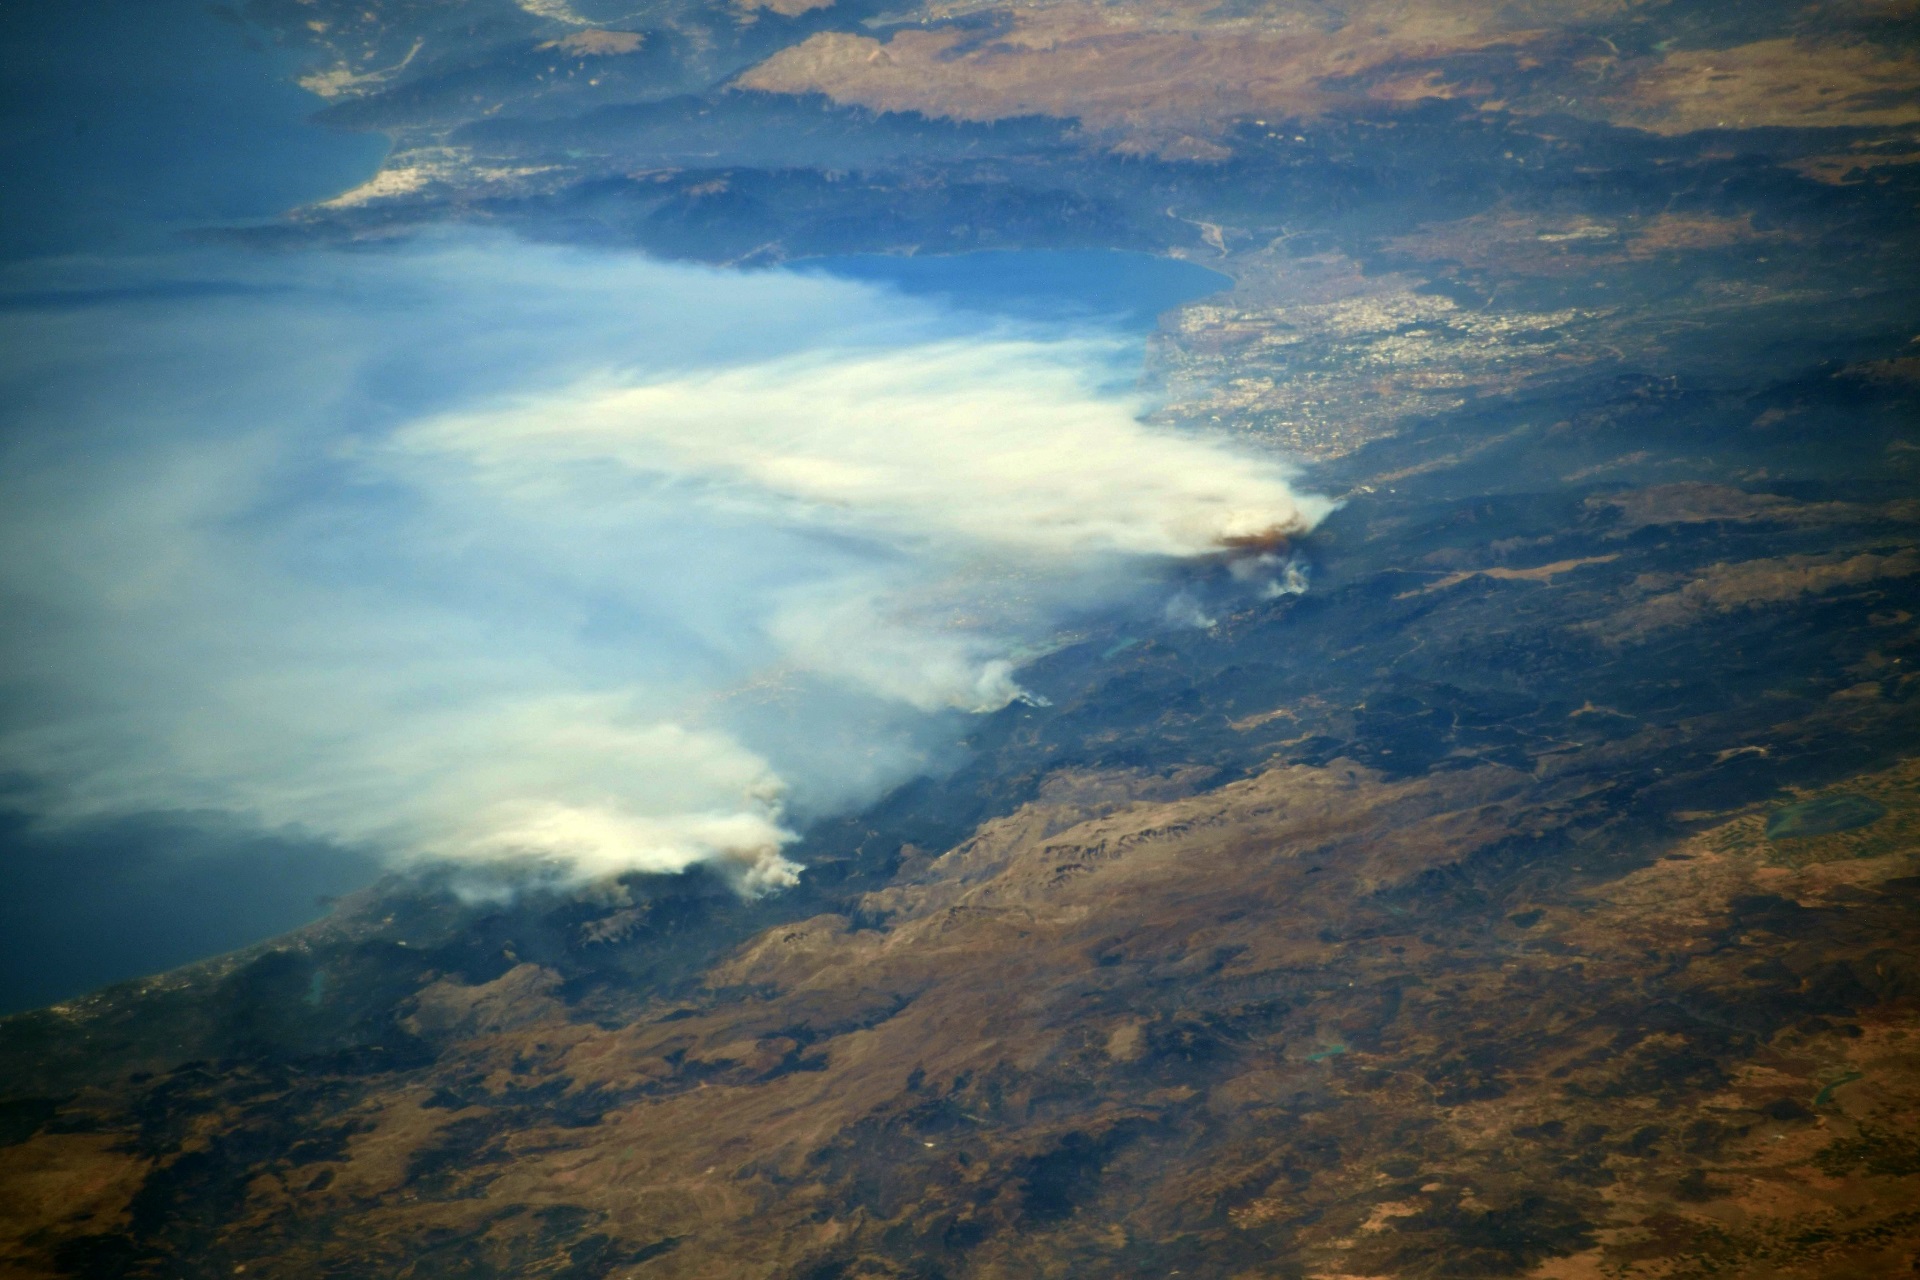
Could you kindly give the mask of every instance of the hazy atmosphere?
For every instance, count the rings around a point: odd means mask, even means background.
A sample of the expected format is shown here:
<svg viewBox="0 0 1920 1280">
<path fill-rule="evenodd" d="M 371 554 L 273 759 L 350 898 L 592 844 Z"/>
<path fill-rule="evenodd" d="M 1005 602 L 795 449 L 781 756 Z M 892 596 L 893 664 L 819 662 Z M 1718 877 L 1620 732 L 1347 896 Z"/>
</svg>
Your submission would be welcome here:
<svg viewBox="0 0 1920 1280">
<path fill-rule="evenodd" d="M 1920 13 L 1911 2 L 979 0 L 69 0 L 0 11 L 0 1280 L 529 1280 L 1865 1280 L 1920 1271 Z"/>
<path fill-rule="evenodd" d="M 1177 606 L 1168 566 L 1187 557 L 1239 555 L 1248 592 L 1279 590 L 1286 568 L 1264 548 L 1312 528 L 1330 504 L 1295 493 L 1286 461 L 1140 424 L 1139 339 L 1114 317 L 1012 318 L 809 270 L 733 273 L 461 235 L 372 252 L 258 260 L 230 253 L 88 265 L 116 291 L 20 307 L 6 316 L 5 594 L 21 626 L 5 640 L 10 696 L 0 766 L 19 780 L 16 804 L 49 825 L 153 812 L 204 812 L 387 860 L 531 861 L 564 878 L 725 862 L 748 894 L 792 883 L 787 815 L 832 813 L 945 761 L 954 731 L 941 712 L 988 712 L 1027 698 L 1018 668 L 1087 611 Z M 1174 274 L 1121 260 L 1111 272 Z"/>
</svg>

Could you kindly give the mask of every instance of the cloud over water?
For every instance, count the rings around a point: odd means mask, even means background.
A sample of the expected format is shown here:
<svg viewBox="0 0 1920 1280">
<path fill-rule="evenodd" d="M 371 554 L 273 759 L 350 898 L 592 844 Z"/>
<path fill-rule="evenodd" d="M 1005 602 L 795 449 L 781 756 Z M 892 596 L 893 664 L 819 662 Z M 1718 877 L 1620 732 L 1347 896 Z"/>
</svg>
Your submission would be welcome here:
<svg viewBox="0 0 1920 1280">
<path fill-rule="evenodd" d="M 0 763 L 48 821 L 135 811 L 213 810 L 407 858 L 539 866 L 566 878 L 721 863 L 749 893 L 780 887 L 798 871 L 782 854 L 798 820 L 868 798 L 937 760 L 948 719 L 1026 698 L 1018 663 L 1078 615 L 1142 600 L 1173 562 L 1305 531 L 1328 505 L 1296 491 L 1281 460 L 1141 425 L 1130 341 L 1095 324 L 1009 326 L 852 281 L 777 271 L 744 275 L 492 241 L 441 241 L 376 253 L 153 265 L 143 287 L 7 309 L 0 605 L 26 624 L 9 630 Z"/>
</svg>

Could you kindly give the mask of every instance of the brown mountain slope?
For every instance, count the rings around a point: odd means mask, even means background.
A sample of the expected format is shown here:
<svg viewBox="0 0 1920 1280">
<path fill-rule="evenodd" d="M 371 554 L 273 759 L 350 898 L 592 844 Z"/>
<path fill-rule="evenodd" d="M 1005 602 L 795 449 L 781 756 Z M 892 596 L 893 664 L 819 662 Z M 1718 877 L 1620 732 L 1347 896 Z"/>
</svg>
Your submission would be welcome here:
<svg viewBox="0 0 1920 1280">
<path fill-rule="evenodd" d="M 192 1221 L 223 1162 L 254 1161 L 212 1244 L 184 1275 L 1021 1276 L 1886 1275 L 1920 1248 L 1920 1045 L 1912 911 L 1920 904 L 1920 767 L 1908 764 L 1833 792 L 1882 816 L 1836 833 L 1768 837 L 1758 814 L 1723 821 L 1639 870 L 1594 884 L 1540 882 L 1535 907 L 1501 916 L 1430 910 L 1433 880 L 1564 827 L 1597 803 L 1587 787 L 1491 766 L 1398 782 L 1337 762 L 1276 769 L 1203 795 L 1147 802 L 1140 778 L 1065 774 L 1031 804 L 867 901 L 862 928 L 828 915 L 761 934 L 709 972 L 706 997 L 613 1026 L 584 1022 L 556 995 L 557 976 L 528 963 L 477 987 L 445 978 L 418 993 L 408 1024 L 442 1051 L 434 1066 L 371 1091 L 259 1067 L 199 1068 L 74 1100 L 75 1122 L 7 1150 L 0 1196 L 13 1206 L 9 1274 L 110 1274 L 122 1231 Z"/>
</svg>

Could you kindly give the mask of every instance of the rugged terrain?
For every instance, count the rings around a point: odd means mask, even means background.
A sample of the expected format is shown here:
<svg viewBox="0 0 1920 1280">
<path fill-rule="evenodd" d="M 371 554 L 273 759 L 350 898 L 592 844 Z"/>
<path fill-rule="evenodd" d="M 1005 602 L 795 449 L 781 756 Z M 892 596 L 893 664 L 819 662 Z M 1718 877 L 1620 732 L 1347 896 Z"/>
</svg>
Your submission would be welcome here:
<svg viewBox="0 0 1920 1280">
<path fill-rule="evenodd" d="M 274 244 L 374 240 L 450 219 L 721 262 L 772 262 L 826 252 L 1102 245 L 1183 255 L 1227 273 L 1232 289 L 1163 317 L 1146 372 L 1167 427 L 1226 429 L 1299 455 L 1346 505 L 1297 548 L 1307 593 L 1258 599 L 1223 559 L 1175 574 L 1211 627 L 1099 618 L 1022 674 L 1048 700 L 973 721 L 965 764 L 807 834 L 799 889 L 749 903 L 698 871 L 497 906 L 463 905 L 428 879 L 392 880 L 278 942 L 0 1024 L 0 1269 L 17 1276 L 563 1276 L 1874 1277 L 1920 1266 L 1920 266 L 1920 29 L 1911 5 L 1465 4 L 876 6 L 299 3 L 235 14 L 310 51 L 329 119 L 396 137 L 387 168 L 361 191 L 235 236 Z"/>
</svg>

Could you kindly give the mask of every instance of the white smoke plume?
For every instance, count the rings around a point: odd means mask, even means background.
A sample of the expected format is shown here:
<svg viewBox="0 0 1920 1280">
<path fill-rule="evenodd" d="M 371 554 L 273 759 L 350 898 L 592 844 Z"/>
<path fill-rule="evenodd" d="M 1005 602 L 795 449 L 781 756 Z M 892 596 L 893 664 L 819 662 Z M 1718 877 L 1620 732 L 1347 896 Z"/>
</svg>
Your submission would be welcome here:
<svg viewBox="0 0 1920 1280">
<path fill-rule="evenodd" d="M 715 862 L 751 894 L 793 883 L 791 812 L 854 803 L 926 765 L 918 724 L 928 716 L 993 710 L 1025 696 L 1017 665 L 1069 616 L 1135 594 L 1167 560 L 1266 545 L 1311 528 L 1329 504 L 1297 492 L 1280 460 L 1144 425 L 1123 380 L 1131 349 L 1110 335 L 997 328 L 868 286 L 782 272 L 743 276 L 520 244 L 435 242 L 406 251 L 273 265 L 181 302 L 160 269 L 151 298 L 7 313 L 0 321 L 7 414 L 0 442 L 0 604 L 9 615 L 0 760 L 49 820 L 143 810 L 214 809 L 407 858 L 536 865 L 574 879 Z M 1304 589 L 1298 569 L 1269 556 L 1261 576 L 1278 591 Z M 804 736 L 779 729 L 779 714 L 806 716 Z"/>
</svg>

